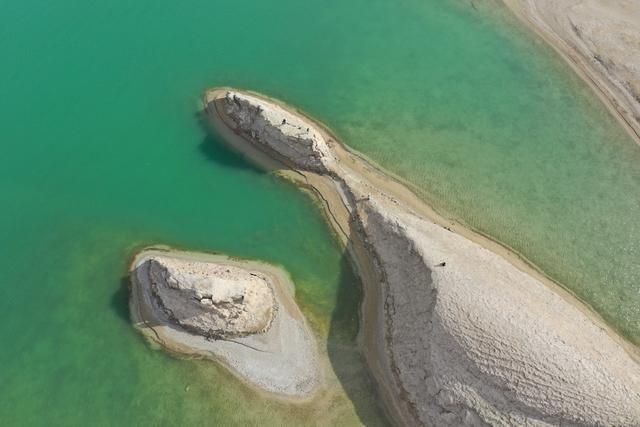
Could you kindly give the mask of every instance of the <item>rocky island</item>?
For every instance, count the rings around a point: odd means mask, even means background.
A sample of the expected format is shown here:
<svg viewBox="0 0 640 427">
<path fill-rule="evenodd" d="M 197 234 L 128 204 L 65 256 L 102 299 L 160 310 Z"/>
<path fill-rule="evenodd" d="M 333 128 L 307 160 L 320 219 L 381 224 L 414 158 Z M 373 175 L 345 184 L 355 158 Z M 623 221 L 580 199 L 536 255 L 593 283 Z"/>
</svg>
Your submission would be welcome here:
<svg viewBox="0 0 640 427">
<path fill-rule="evenodd" d="M 345 147 L 324 127 L 295 109 L 259 94 L 224 88 L 208 90 L 204 98 L 207 115 L 224 140 L 267 169 L 277 171 L 316 193 L 330 222 L 364 283 L 361 338 L 368 364 L 390 417 L 399 425 L 603 425 L 640 426 L 640 369 L 636 348 L 622 340 L 577 299 L 502 246 L 436 214 L 401 183 Z"/>
<path fill-rule="evenodd" d="M 180 355 L 213 359 L 220 362 L 247 383 L 261 390 L 289 399 L 308 399 L 322 382 L 315 340 L 293 298 L 293 285 L 287 274 L 277 267 L 258 262 L 234 259 L 220 255 L 203 254 L 161 249 L 146 249 L 135 256 L 130 271 L 131 284 L 130 309 L 133 322 L 148 338 L 170 352 Z"/>
</svg>

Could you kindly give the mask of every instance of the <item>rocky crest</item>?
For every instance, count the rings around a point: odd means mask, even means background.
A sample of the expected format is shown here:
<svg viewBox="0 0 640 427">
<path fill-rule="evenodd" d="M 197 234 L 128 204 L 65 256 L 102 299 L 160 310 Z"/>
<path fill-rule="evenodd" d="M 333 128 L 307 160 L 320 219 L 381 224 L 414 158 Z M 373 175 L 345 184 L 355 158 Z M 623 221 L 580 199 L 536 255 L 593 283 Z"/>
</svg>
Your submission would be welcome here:
<svg viewBox="0 0 640 427">
<path fill-rule="evenodd" d="M 216 266 L 209 264 L 167 258 L 155 257 L 147 261 L 151 290 L 157 304 L 172 322 L 191 332 L 211 338 L 224 338 L 245 336 L 251 334 L 265 332 L 270 326 L 276 310 L 276 305 L 273 293 L 265 279 L 257 275 L 228 266 Z"/>
<path fill-rule="evenodd" d="M 315 126 L 297 116 L 292 114 L 272 103 L 268 104 L 256 97 L 236 92 L 229 91 L 223 101 L 224 111 L 237 125 L 237 130 L 252 139 L 264 144 L 288 161 L 294 163 L 296 167 L 306 170 L 322 173 L 327 173 L 326 162 L 334 157 L 321 134 Z"/>
</svg>

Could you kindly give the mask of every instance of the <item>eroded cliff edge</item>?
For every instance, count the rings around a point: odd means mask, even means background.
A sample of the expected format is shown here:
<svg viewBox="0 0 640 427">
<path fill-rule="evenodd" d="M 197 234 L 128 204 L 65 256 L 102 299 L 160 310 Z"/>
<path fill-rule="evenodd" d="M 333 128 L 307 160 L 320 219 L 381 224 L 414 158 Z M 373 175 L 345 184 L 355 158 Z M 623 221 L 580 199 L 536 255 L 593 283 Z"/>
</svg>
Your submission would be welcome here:
<svg viewBox="0 0 640 427">
<path fill-rule="evenodd" d="M 488 250 L 468 235 L 455 233 L 430 219 L 427 208 L 408 190 L 345 149 L 326 129 L 294 110 L 262 95 L 218 88 L 204 95 L 208 114 L 227 141 L 261 163 L 274 160 L 270 167 L 296 171 L 298 181 L 312 188 L 322 200 L 332 226 L 343 239 L 366 286 L 363 313 L 363 341 L 368 362 L 390 415 L 400 425 L 640 425 L 640 366 L 618 338 L 574 300 L 501 254 Z"/>
</svg>

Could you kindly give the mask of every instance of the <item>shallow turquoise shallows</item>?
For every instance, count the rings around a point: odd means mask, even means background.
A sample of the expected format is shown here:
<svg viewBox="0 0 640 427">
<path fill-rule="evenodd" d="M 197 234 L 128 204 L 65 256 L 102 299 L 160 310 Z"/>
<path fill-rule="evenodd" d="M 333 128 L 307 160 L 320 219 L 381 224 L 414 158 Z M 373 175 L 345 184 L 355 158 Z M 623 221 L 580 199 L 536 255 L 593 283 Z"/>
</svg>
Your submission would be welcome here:
<svg viewBox="0 0 640 427">
<path fill-rule="evenodd" d="M 256 169 L 227 149 L 217 135 L 209 135 L 199 119 L 200 97 L 206 87 L 228 85 L 259 91 L 296 105 L 331 126 L 347 143 L 414 184 L 433 207 L 513 247 L 589 303 L 629 338 L 640 343 L 640 149 L 565 64 L 492 2 L 443 0 L 203 1 L 138 1 L 20 0 L 0 4 L 0 327 L 0 425 L 226 425 L 383 424 L 384 420 L 355 342 L 360 286 L 312 200 L 291 185 Z M 127 314 L 126 265 L 137 248 L 157 243 L 260 259 L 286 266 L 297 284 L 297 298 L 328 355 L 338 381 L 317 401 L 302 406 L 273 401 L 253 392 L 211 362 L 178 360 L 151 348 L 131 326 Z"/>
</svg>

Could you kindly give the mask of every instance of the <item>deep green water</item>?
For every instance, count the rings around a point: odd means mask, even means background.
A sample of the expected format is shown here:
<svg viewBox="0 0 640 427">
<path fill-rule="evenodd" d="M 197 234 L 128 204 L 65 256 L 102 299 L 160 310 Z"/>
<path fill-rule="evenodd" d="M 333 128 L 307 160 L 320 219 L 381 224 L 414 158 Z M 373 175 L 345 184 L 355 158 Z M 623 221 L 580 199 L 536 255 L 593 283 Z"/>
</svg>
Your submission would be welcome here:
<svg viewBox="0 0 640 427">
<path fill-rule="evenodd" d="M 311 200 L 290 185 L 257 170 L 226 149 L 217 136 L 209 136 L 198 121 L 199 97 L 206 87 L 228 85 L 260 91 L 299 106 L 328 124 L 348 143 L 417 185 L 436 208 L 509 244 L 581 296 L 636 342 L 640 342 L 640 151 L 596 99 L 556 56 L 490 3 L 449 0 L 354 1 L 126 1 L 21 0 L 0 4 L 0 322 L 0 425 L 254 424 L 277 425 L 378 423 L 383 421 L 354 342 L 359 284 Z M 322 342 L 326 341 L 337 383 L 318 403 L 296 407 L 270 401 L 250 391 L 212 363 L 177 360 L 151 349 L 129 324 L 124 279 L 129 257 L 141 246 L 158 243 L 261 259 L 286 266 L 296 282 L 299 301 Z"/>
</svg>

